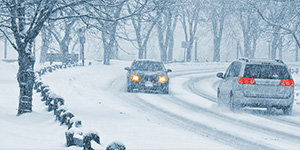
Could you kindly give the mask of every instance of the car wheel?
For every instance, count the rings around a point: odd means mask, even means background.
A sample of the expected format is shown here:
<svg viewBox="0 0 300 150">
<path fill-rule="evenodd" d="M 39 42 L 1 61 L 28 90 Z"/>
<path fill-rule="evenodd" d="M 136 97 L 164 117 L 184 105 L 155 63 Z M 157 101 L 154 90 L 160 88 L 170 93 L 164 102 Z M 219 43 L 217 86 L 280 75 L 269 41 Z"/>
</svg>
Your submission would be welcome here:
<svg viewBox="0 0 300 150">
<path fill-rule="evenodd" d="M 236 112 L 239 111 L 240 107 L 234 102 L 234 97 L 232 93 L 230 95 L 230 109 L 232 112 Z"/>
<path fill-rule="evenodd" d="M 164 89 L 163 87 L 162 93 L 165 94 L 169 94 L 169 87 L 165 87 Z"/>
<path fill-rule="evenodd" d="M 132 88 L 128 86 L 127 87 L 127 92 L 131 93 L 132 92 L 133 92 Z"/>
<path fill-rule="evenodd" d="M 164 91 L 163 94 L 169 94 L 169 91 Z"/>
<path fill-rule="evenodd" d="M 292 105 L 282 108 L 284 116 L 285 115 L 291 115 L 292 111 Z"/>
</svg>

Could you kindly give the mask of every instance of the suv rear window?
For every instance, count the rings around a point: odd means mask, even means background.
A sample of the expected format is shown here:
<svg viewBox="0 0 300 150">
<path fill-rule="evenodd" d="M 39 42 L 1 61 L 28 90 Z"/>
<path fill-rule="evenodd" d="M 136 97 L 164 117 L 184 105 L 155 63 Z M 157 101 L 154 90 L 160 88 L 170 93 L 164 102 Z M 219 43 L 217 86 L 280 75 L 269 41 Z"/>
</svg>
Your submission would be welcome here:
<svg viewBox="0 0 300 150">
<path fill-rule="evenodd" d="M 260 64 L 248 64 L 245 66 L 244 77 L 250 78 L 267 79 L 290 79 L 290 76 L 287 67 L 286 67 L 282 65 L 261 64 Z"/>
</svg>

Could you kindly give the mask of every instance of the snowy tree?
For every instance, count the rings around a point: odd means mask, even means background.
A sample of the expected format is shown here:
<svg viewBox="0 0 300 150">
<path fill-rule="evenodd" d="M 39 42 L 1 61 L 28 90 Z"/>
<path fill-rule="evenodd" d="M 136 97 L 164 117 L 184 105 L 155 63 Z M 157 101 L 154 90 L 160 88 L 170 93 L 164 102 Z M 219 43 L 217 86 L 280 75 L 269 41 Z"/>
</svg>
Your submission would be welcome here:
<svg viewBox="0 0 300 150">
<path fill-rule="evenodd" d="M 93 0 L 89 2 L 87 2 L 87 7 L 84 9 L 77 12 L 82 12 L 82 11 L 86 13 L 87 14 L 81 17 L 81 18 L 84 23 L 89 27 L 87 28 L 95 29 L 101 32 L 101 37 L 103 45 L 104 51 L 104 55 L 103 62 L 106 66 L 110 64 L 110 59 L 112 58 L 116 58 L 117 54 L 116 49 L 117 51 L 117 41 L 116 37 L 118 37 L 117 32 L 117 31 L 120 21 L 131 17 L 140 13 L 143 9 L 146 4 L 147 4 L 148 0 L 142 1 L 144 2 L 132 0 L 125 0 L 103 1 Z M 127 3 L 135 3 L 139 4 L 139 7 L 134 9 L 131 14 L 125 13 L 129 11 L 123 6 L 127 6 Z"/>
<path fill-rule="evenodd" d="M 161 61 L 172 61 L 173 57 L 174 37 L 174 33 L 176 26 L 179 14 L 177 10 L 179 9 L 180 5 L 180 4 L 184 4 L 181 1 L 171 0 L 167 1 L 155 1 L 156 8 L 156 12 L 157 16 L 160 16 L 158 21 L 157 24 L 157 28 L 158 40 L 160 51 Z"/>
<path fill-rule="evenodd" d="M 63 63 L 67 63 L 68 59 L 69 49 L 70 43 L 72 39 L 72 37 L 74 37 L 74 31 L 76 31 L 71 29 L 73 29 L 75 24 L 78 19 L 76 18 L 68 18 L 60 20 L 53 22 L 55 21 L 49 21 L 49 25 L 45 26 L 47 29 L 51 34 L 59 45 L 60 49 L 60 53 L 62 53 L 63 57 Z M 63 16 L 69 15 L 67 16 L 73 16 L 74 14 L 69 10 L 64 10 L 66 11 L 61 11 L 60 14 L 63 13 L 67 13 L 67 14 Z M 57 15 L 56 13 L 55 15 Z M 73 36 L 72 35 L 73 33 Z"/>
<path fill-rule="evenodd" d="M 40 32 L 44 24 L 51 16 L 55 12 L 66 8 L 75 6 L 80 4 L 84 1 L 72 1 L 68 3 L 64 1 L 33 0 L 1 0 L 1 13 L 2 13 L 0 30 L 6 37 L 15 50 L 18 52 L 18 60 L 19 68 L 17 78 L 19 85 L 20 91 L 19 100 L 18 115 L 32 111 L 32 99 L 34 79 L 34 66 L 35 60 L 34 55 L 32 49 L 33 42 Z M 10 33 L 13 33 L 13 38 L 6 36 Z"/>
<path fill-rule="evenodd" d="M 45 63 L 46 61 L 46 55 L 50 45 L 51 39 L 51 32 L 44 27 L 43 27 L 41 31 L 42 43 L 40 54 L 40 63 Z"/>
<path fill-rule="evenodd" d="M 200 19 L 201 18 L 200 14 L 200 10 L 202 10 L 203 9 L 202 4 L 204 2 L 200 1 L 194 1 L 190 0 L 192 1 L 186 1 L 185 5 L 182 5 L 181 10 L 180 17 L 180 21 L 183 27 L 185 38 L 186 43 L 187 41 L 187 48 L 185 61 L 190 62 L 191 60 L 191 56 L 192 52 L 193 44 L 195 40 L 195 37 Z"/>
<path fill-rule="evenodd" d="M 104 12 L 106 13 L 99 13 L 99 11 L 95 11 L 98 16 L 106 19 L 104 20 L 97 20 L 102 26 L 102 38 L 104 50 L 104 55 L 103 62 L 105 65 L 109 65 L 110 63 L 110 59 L 116 57 L 116 53 L 113 48 L 115 47 L 116 41 L 115 36 L 116 38 L 116 34 L 118 23 L 117 19 L 121 18 L 120 17 L 121 11 L 126 1 L 123 0 L 119 1 L 112 1 L 105 5 L 107 5 L 111 7 L 106 7 L 98 8 L 99 10 L 104 9 Z M 93 8 L 96 10 L 97 10 L 97 8 Z"/>
<path fill-rule="evenodd" d="M 260 3 L 257 1 L 253 1 L 245 0 L 243 1 L 239 1 L 235 10 L 236 12 L 237 17 L 241 26 L 242 31 L 243 35 L 244 53 L 244 57 L 246 57 L 253 58 L 255 54 L 256 49 L 257 41 L 260 35 L 259 22 L 261 19 L 257 12 L 255 10 L 252 6 L 252 3 L 256 3 L 254 2 Z"/>
<path fill-rule="evenodd" d="M 277 49 L 282 49 L 282 40 L 283 36 L 288 34 L 292 36 L 298 48 L 300 47 L 299 34 L 300 17 L 299 12 L 300 2 L 298 1 L 270 1 L 266 7 L 267 8 L 261 8 L 257 5 L 253 5 L 259 15 L 266 24 L 267 28 L 267 30 L 271 35 L 272 33 L 271 44 L 271 59 L 276 59 Z M 296 61 L 297 59 L 298 55 L 297 57 L 296 55 Z M 297 54 L 297 50 L 296 48 L 296 52 Z"/>
<path fill-rule="evenodd" d="M 207 4 L 207 13 L 212 26 L 213 38 L 213 45 L 214 49 L 213 54 L 213 61 L 217 62 L 220 61 L 220 50 L 224 25 L 225 18 L 229 7 L 226 6 L 230 5 L 227 0 L 209 0 Z"/>
<path fill-rule="evenodd" d="M 151 32 L 152 34 L 153 29 L 157 22 L 160 17 L 160 15 L 157 15 L 154 13 L 155 7 L 153 3 L 148 3 L 148 4 L 144 6 L 144 11 L 130 17 L 135 33 L 136 38 L 135 39 L 136 44 L 137 42 L 138 54 L 138 59 L 147 58 L 147 44 L 149 40 L 150 36 Z M 141 7 L 141 4 L 139 3 L 129 3 L 128 2 L 127 7 L 129 14 L 132 14 L 134 9 Z"/>
</svg>

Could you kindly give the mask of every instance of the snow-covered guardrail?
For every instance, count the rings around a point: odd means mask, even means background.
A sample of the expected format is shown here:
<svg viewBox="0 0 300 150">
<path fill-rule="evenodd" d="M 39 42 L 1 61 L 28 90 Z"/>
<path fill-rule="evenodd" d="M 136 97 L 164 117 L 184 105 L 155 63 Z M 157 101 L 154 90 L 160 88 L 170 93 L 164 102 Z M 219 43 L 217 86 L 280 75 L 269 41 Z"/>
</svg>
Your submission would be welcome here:
<svg viewBox="0 0 300 150">
<path fill-rule="evenodd" d="M 48 110 L 49 112 L 53 111 L 55 116 L 55 120 L 60 122 L 61 125 L 65 124 L 68 127 L 66 133 L 65 131 L 66 142 L 68 147 L 73 145 L 81 147 L 85 150 L 90 150 L 94 149 L 91 146 L 91 141 L 95 141 L 96 143 L 100 144 L 100 137 L 98 133 L 94 131 L 89 131 L 84 133 L 81 128 L 82 126 L 82 121 L 78 118 L 69 110 L 67 108 L 64 104 L 65 104 L 65 102 L 64 98 L 56 94 L 51 90 L 50 86 L 44 83 L 41 79 L 42 75 L 46 73 L 51 73 L 56 70 L 60 69 L 64 69 L 77 66 L 77 65 L 73 64 L 70 64 L 66 65 L 53 65 L 46 67 L 42 68 L 38 71 L 35 72 L 36 80 L 35 79 L 34 89 L 35 89 L 37 93 L 41 93 L 41 97 L 42 97 L 41 101 L 45 102 L 45 105 L 48 106 Z M 106 148 L 108 150 L 124 150 L 126 149 L 124 145 L 117 143 L 113 143 Z"/>
</svg>

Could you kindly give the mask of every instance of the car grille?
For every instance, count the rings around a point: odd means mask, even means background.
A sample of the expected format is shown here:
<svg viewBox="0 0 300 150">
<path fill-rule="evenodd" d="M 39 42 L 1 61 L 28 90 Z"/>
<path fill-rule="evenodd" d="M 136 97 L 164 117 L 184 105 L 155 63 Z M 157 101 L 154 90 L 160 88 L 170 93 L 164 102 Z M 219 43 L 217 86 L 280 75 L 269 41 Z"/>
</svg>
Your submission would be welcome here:
<svg viewBox="0 0 300 150">
<path fill-rule="evenodd" d="M 142 75 L 141 81 L 144 82 L 148 81 L 155 82 L 158 80 L 155 78 L 158 78 L 154 75 L 144 75 L 143 77 Z"/>
</svg>

